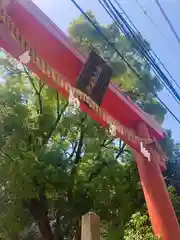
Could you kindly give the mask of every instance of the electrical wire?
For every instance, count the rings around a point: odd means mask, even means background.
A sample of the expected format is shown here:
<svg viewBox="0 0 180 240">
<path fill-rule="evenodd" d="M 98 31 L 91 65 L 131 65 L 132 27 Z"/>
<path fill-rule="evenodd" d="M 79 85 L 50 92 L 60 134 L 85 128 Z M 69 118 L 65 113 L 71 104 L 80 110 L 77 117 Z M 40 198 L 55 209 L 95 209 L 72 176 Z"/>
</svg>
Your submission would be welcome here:
<svg viewBox="0 0 180 240">
<path fill-rule="evenodd" d="M 165 81 L 165 83 L 160 80 L 163 85 L 165 86 L 176 101 L 179 105 L 180 104 L 179 99 L 180 101 L 180 97 L 179 95 L 176 91 L 171 85 L 171 84 L 164 74 L 163 73 L 158 67 L 155 63 L 151 56 L 145 50 L 144 51 L 145 47 L 142 41 L 140 41 L 137 38 L 135 33 L 122 16 L 117 10 L 111 2 L 110 0 L 98 0 L 99 2 L 112 18 L 115 22 L 115 23 L 122 31 L 125 35 L 127 37 L 136 44 L 139 45 L 141 45 L 141 49 L 138 49 L 141 55 L 154 67 L 153 70 L 157 78 L 159 79 L 159 77 L 157 75 L 156 71 L 158 71 L 158 75 Z M 121 23 L 119 20 L 116 15 L 117 13 L 118 17 L 121 19 Z M 124 23 L 128 31 L 123 27 Z M 111 8 L 112 7 L 115 11 L 115 15 Z M 170 91 L 169 89 L 170 87 Z M 172 90 L 172 94 L 171 92 Z"/>
<path fill-rule="evenodd" d="M 155 2 L 159 8 L 162 14 L 169 26 L 175 37 L 179 44 L 180 44 L 180 38 L 173 25 L 168 17 L 159 1 L 160 0 L 155 0 Z"/>
<path fill-rule="evenodd" d="M 140 3 L 139 0 L 134 0 L 136 1 L 138 5 L 144 13 L 148 18 L 152 24 L 156 27 L 161 34 L 162 36 L 166 38 L 166 37 L 162 31 L 160 31 L 160 30 L 156 24 L 155 22 L 144 8 Z M 162 62 L 152 49 L 151 50 L 152 52 L 155 57 L 166 72 L 169 76 L 171 79 L 179 89 L 180 91 L 180 86 L 177 82 L 173 77 L 171 73 L 170 73 Z M 122 8 L 117 0 L 114 0 L 114 1 L 123 12 L 128 19 L 131 23 L 133 26 L 134 27 L 136 28 L 137 32 L 139 32 L 136 27 L 135 27 L 133 23 L 129 18 L 125 12 Z"/>
<path fill-rule="evenodd" d="M 179 95 L 171 84 L 171 83 L 164 74 L 161 70 L 157 65 L 151 55 L 145 49 L 146 47 L 144 43 L 143 45 L 143 42 L 138 40 L 136 34 L 128 24 L 122 16 L 117 10 L 111 2 L 110 0 L 98 0 L 105 3 L 107 7 L 111 12 L 113 14 L 113 12 L 111 8 L 112 7 L 115 12 L 121 20 L 121 22 L 118 22 L 117 16 L 114 15 L 112 16 L 115 16 L 116 22 L 114 23 L 121 23 L 117 26 L 121 26 L 122 29 L 122 25 L 125 24 L 125 26 L 131 34 L 127 34 L 127 31 L 123 31 L 128 38 L 132 41 L 139 47 L 140 44 L 142 48 L 138 48 L 138 51 L 153 67 L 152 71 L 153 70 L 156 76 L 156 77 L 160 78 L 156 75 L 158 74 L 162 78 L 165 83 L 162 84 L 165 85 L 166 83 L 171 90 L 174 95 L 174 99 L 179 103 L 180 99 L 180 96 Z M 109 3 L 111 5 L 108 5 L 108 1 Z M 176 98 L 178 99 L 175 99 Z"/>
<path fill-rule="evenodd" d="M 139 1 L 140 0 L 135 0 L 139 7 L 142 11 L 147 17 L 152 24 L 153 26 L 154 24 L 154 28 L 155 26 L 163 37 L 167 37 L 165 35 L 159 28 L 155 22 L 151 17 L 146 10 L 141 4 Z M 118 2 L 116 0 L 114 1 Z"/>
<path fill-rule="evenodd" d="M 150 49 L 152 53 L 154 59 L 155 57 L 156 61 L 157 59 L 158 61 L 163 68 L 169 76 L 171 79 L 175 84 L 178 88 L 180 91 L 180 86 L 177 82 L 173 77 L 169 71 L 167 69 L 160 59 L 152 49 Z M 116 0 L 114 0 L 114 1 L 125 16 L 133 27 L 138 34 L 141 35 L 141 33 L 139 31 L 128 16 L 121 6 L 119 2 Z"/>
<path fill-rule="evenodd" d="M 123 30 L 123 26 L 119 24 L 119 23 L 116 19 L 112 14 L 109 7 L 108 9 L 103 3 L 101 0 L 98 0 L 99 2 L 111 18 L 113 19 L 119 29 L 120 28 L 122 30 Z M 180 105 L 180 103 L 173 94 L 168 86 L 165 84 L 164 83 L 157 75 L 155 71 L 156 78 L 157 77 L 161 83 L 162 84 L 163 84 L 168 91 L 177 103 Z M 128 35 L 126 32 L 126 36 Z M 141 50 L 141 54 L 143 54 L 142 52 Z M 142 45 L 141 42 L 140 45 Z M 148 60 L 147 57 L 146 59 Z"/>
<path fill-rule="evenodd" d="M 83 10 L 75 0 L 70 0 L 81 13 L 92 25 L 96 30 L 106 41 L 109 45 L 121 58 L 138 78 L 143 82 L 143 81 L 140 75 L 139 74 L 131 65 L 124 57 L 116 48 L 114 43 L 111 43 L 107 37 L 104 34 L 101 30 L 92 20 Z M 158 96 L 155 92 L 152 92 L 152 93 L 156 99 L 157 98 L 158 100 L 167 111 L 173 116 L 176 121 L 180 124 L 180 120 L 176 116 L 166 105 Z"/>
</svg>

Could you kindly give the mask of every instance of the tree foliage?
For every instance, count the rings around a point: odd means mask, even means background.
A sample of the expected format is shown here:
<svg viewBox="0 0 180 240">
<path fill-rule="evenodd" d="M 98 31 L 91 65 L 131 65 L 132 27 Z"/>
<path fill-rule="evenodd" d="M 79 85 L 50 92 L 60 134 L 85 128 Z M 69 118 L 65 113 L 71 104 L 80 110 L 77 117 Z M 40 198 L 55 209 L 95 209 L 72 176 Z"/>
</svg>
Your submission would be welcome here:
<svg viewBox="0 0 180 240">
<path fill-rule="evenodd" d="M 150 114 L 155 116 L 156 120 L 161 123 L 163 122 L 166 111 L 153 96 L 152 92 L 156 93 L 162 90 L 163 87 L 157 77 L 152 74 L 150 65 L 144 58 L 137 53 L 138 46 L 132 42 L 127 40 L 125 36 L 121 34 L 118 28 L 115 23 L 110 24 L 106 26 L 102 26 L 96 19 L 92 12 L 88 11 L 87 14 L 100 29 L 101 31 L 116 48 L 128 61 L 141 77 L 141 81 L 124 62 L 118 54 L 109 45 L 106 41 L 96 30 L 87 19 L 85 19 L 83 15 L 73 21 L 69 27 L 69 34 L 72 39 L 74 43 L 80 50 L 86 54 L 93 48 L 112 66 L 113 70 L 113 81 L 118 84 L 121 90 L 129 96 L 147 112 Z M 137 35 L 137 37 L 146 47 L 147 51 L 150 51 L 150 47 L 146 40 L 142 39 L 142 37 Z"/>
<path fill-rule="evenodd" d="M 0 216 L 0 236 L 2 240 L 13 239 L 37 239 L 41 237 L 46 240 L 59 239 L 79 239 L 80 222 L 81 216 L 89 211 L 95 211 L 101 218 L 103 237 L 108 240 L 125 239 L 144 239 L 149 240 L 154 239 L 147 214 L 144 208 L 144 199 L 133 155 L 128 146 L 120 139 L 111 138 L 106 130 L 101 127 L 83 112 L 72 113 L 67 101 L 54 90 L 44 85 L 42 81 L 22 66 L 17 66 L 17 62 L 7 55 L 0 60 L 1 66 L 0 70 L 3 80 L 0 85 L 0 205 L 1 209 Z M 70 36 L 78 48 L 87 53 L 92 46 L 110 63 L 114 71 L 113 79 L 128 96 L 150 114 L 155 116 L 159 122 L 163 122 L 164 116 L 166 112 L 152 96 L 151 91 L 160 91 L 162 87 L 157 78 L 152 75 L 149 67 L 145 60 L 136 54 L 136 47 L 121 34 L 114 24 L 103 26 L 99 24 L 92 13 L 88 11 L 89 15 L 121 53 L 127 57 L 142 77 L 142 84 L 117 55 L 82 16 L 72 22 L 69 28 Z M 169 155 L 174 145 L 169 138 Z M 176 207 L 179 201 L 173 191 Z"/>
<path fill-rule="evenodd" d="M 152 232 L 152 228 L 150 224 L 149 218 L 147 214 L 141 214 L 140 212 L 136 212 L 138 213 L 133 214 L 129 222 L 126 227 L 125 233 L 124 240 L 145 240 L 143 239 L 150 240 L 157 240 L 159 239 L 155 237 Z"/>
<path fill-rule="evenodd" d="M 1 221 L 1 226 L 6 236 L 13 239 L 24 230 L 25 227 L 30 226 L 36 221 L 40 232 L 44 239 L 52 239 L 52 234 L 56 235 L 58 239 L 63 238 L 72 238 L 82 215 L 91 210 L 96 211 L 101 217 L 102 221 L 108 222 L 108 229 L 115 229 L 120 219 L 122 227 L 136 208 L 140 208 L 143 201 L 142 193 L 138 186 L 138 176 L 133 161 L 128 162 L 124 165 L 119 162 L 122 156 L 122 148 L 126 150 L 123 154 L 132 159 L 131 153 L 119 139 L 119 146 L 115 145 L 114 139 L 109 136 L 106 131 L 93 121 L 84 112 L 78 112 L 75 114 L 69 114 L 68 106 L 66 100 L 59 96 L 56 91 L 47 87 L 38 79 L 24 68 L 16 71 L 6 66 L 8 69 L 1 68 L 4 73 L 4 81 L 0 86 L 0 118 L 1 124 L 0 133 L 1 137 L 0 156 L 1 160 L 0 169 L 0 173 L 2 192 L 2 198 L 6 198 L 2 202 L 3 210 L 0 215 Z M 130 202 L 129 206 L 126 206 L 126 201 Z M 122 210 L 118 211 L 116 210 L 121 206 Z M 52 232 L 49 224 L 52 223 Z"/>
</svg>

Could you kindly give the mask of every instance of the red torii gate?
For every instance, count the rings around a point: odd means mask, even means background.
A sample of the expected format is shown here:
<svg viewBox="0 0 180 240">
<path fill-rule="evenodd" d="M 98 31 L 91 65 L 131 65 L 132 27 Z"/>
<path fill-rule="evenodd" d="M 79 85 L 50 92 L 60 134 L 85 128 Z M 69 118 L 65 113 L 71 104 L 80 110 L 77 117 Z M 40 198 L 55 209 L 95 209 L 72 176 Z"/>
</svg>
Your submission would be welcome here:
<svg viewBox="0 0 180 240">
<path fill-rule="evenodd" d="M 178 223 L 161 172 L 166 169 L 165 156 L 151 139 L 161 140 L 165 134 L 159 125 L 145 113 L 122 94 L 112 82 L 109 85 L 104 97 L 100 108 L 88 98 L 74 88 L 76 80 L 86 60 L 72 45 L 66 35 L 30 0 L 0 0 L 0 46 L 17 59 L 25 53 L 29 59 L 26 66 L 39 76 L 45 83 L 54 88 L 62 94 L 68 97 L 69 91 L 73 92 L 76 97 L 86 102 L 90 103 L 90 108 L 81 101 L 80 108 L 86 112 L 95 120 L 105 127 L 110 124 L 116 125 L 117 132 L 117 136 L 121 138 L 135 150 L 136 161 L 150 217 L 154 231 L 156 236 L 162 236 L 162 240 L 175 240 L 180 239 L 180 232 Z M 146 159 L 147 148 L 151 157 L 151 162 Z"/>
</svg>

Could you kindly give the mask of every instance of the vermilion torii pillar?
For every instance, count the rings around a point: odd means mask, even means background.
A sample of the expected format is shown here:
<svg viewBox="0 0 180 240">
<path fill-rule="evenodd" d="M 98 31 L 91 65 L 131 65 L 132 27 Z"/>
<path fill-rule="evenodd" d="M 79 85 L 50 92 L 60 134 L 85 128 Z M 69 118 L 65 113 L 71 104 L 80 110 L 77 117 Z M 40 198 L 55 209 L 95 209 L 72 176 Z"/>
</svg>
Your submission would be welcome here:
<svg viewBox="0 0 180 240">
<path fill-rule="evenodd" d="M 55 77 L 57 72 L 61 74 L 62 77 L 69 85 L 74 86 L 77 78 L 86 60 L 71 44 L 65 34 L 49 19 L 45 16 L 43 12 L 34 5 L 31 0 L 3 0 L 4 4 L 0 5 L 0 46 L 17 59 L 23 54 L 25 50 L 29 50 L 31 56 L 30 61 L 26 66 L 35 73 L 48 85 L 52 87 L 65 96 L 68 97 L 69 94 L 66 88 L 62 88 L 63 85 L 58 78 L 59 86 Z M 143 157 L 140 145 L 146 139 L 154 138 L 158 140 L 162 139 L 165 134 L 161 127 L 152 119 L 145 114 L 141 109 L 128 99 L 111 83 L 110 83 L 105 94 L 101 105 L 101 109 L 114 119 L 121 124 L 121 128 L 117 132 L 117 136 L 121 138 L 135 150 L 137 165 L 148 209 L 153 228 L 156 235 L 161 235 L 163 240 L 176 240 L 180 239 L 180 234 L 179 227 L 162 175 L 161 171 L 167 169 L 163 157 L 156 150 L 153 146 L 149 147 L 150 157 L 150 161 Z M 85 104 L 81 103 L 81 109 L 89 114 L 95 120 L 105 127 L 107 127 L 107 121 L 95 111 L 89 108 Z M 127 129 L 132 129 L 136 136 L 127 136 L 131 133 Z M 6 7 L 5 11 L 1 9 L 2 5 Z M 142 139 L 142 142 L 137 141 L 137 138 Z"/>
<path fill-rule="evenodd" d="M 158 159 L 161 157 L 152 146 L 150 149 L 148 149 L 151 155 L 151 161 L 149 162 L 141 155 L 135 151 L 136 160 L 141 182 L 143 189 L 146 201 L 149 214 L 155 235 L 163 237 L 159 239 L 168 240 L 175 240 L 180 238 L 180 231 L 178 222 L 167 190 L 162 174 L 161 170 L 158 164 Z M 144 137 L 149 137 L 149 133 L 147 128 L 144 123 L 139 123 L 136 129 L 139 136 Z"/>
</svg>

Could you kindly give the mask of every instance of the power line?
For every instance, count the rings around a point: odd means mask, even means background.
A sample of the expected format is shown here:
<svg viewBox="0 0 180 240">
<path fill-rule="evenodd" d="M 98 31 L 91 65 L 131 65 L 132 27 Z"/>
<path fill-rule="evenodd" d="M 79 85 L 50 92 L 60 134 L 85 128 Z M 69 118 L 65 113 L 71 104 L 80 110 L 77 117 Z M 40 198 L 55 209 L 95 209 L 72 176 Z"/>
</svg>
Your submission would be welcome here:
<svg viewBox="0 0 180 240">
<path fill-rule="evenodd" d="M 110 8 L 108 8 L 105 6 L 104 5 L 101 0 L 98 0 L 102 6 L 108 14 L 114 21 L 118 27 L 119 28 L 122 30 L 123 30 L 122 25 L 121 25 L 117 22 L 115 17 L 114 17 L 110 11 Z M 168 91 L 178 104 L 180 104 L 179 102 L 175 97 L 170 90 L 167 85 L 165 85 L 163 81 L 158 77 L 158 78 L 160 81 L 165 87 Z M 155 74 L 157 77 L 156 73 Z"/>
<path fill-rule="evenodd" d="M 127 38 L 128 38 L 136 44 L 141 46 L 141 50 L 139 47 L 138 51 L 148 61 L 153 66 L 153 70 L 157 78 L 159 79 L 156 72 L 157 71 L 159 76 L 163 79 L 163 81 L 160 79 L 161 83 L 165 86 L 177 103 L 180 104 L 180 97 L 169 81 L 163 73 L 158 67 L 155 63 L 154 60 L 150 54 L 145 51 L 146 46 L 144 46 L 145 44 L 137 38 L 134 31 L 133 30 L 128 24 L 122 16 L 114 6 L 110 0 L 98 0 L 99 2 L 106 11 L 114 21 L 116 25 L 120 28 Z M 114 9 L 115 13 L 113 12 Z M 119 19 L 117 18 L 118 15 Z M 120 18 L 121 22 L 119 20 Z M 165 81 L 165 83 L 163 82 L 164 81 Z M 124 26 L 125 24 L 125 28 Z M 128 28 L 128 32 L 127 30 Z"/>
<path fill-rule="evenodd" d="M 101 30 L 91 19 L 83 10 L 75 0 L 70 0 L 76 7 L 81 13 L 92 25 L 96 30 L 107 42 L 111 47 L 121 58 L 127 65 L 135 74 L 139 79 L 143 82 L 143 81 L 140 75 L 139 74 L 131 65 L 124 57 L 116 48 L 114 43 L 111 43 L 107 37 L 105 36 Z M 166 105 L 158 96 L 155 92 L 152 92 L 152 93 L 159 101 L 166 110 L 173 116 L 176 121 L 180 124 L 180 121 L 175 115 Z"/>
<path fill-rule="evenodd" d="M 115 44 L 110 42 L 108 38 L 105 36 L 101 30 L 91 19 L 82 9 L 75 0 L 71 0 L 74 4 L 84 16 L 95 28 L 98 33 L 104 38 L 111 47 L 121 58 L 127 65 L 135 74 L 140 80 L 142 80 L 141 76 L 139 74 L 123 56 L 115 47 Z M 153 94 L 159 101 L 164 107 L 167 111 L 169 111 L 174 118 L 180 123 L 180 121 L 174 114 L 164 103 L 158 96 L 155 92 L 152 92 Z"/>
<path fill-rule="evenodd" d="M 166 37 L 164 33 L 160 30 L 155 22 L 148 13 L 144 7 L 140 4 L 139 0 L 135 0 L 138 5 L 143 12 L 148 18 L 151 23 L 155 26 L 163 37 Z M 116 0 L 114 1 L 118 2 Z"/>
<path fill-rule="evenodd" d="M 163 68 L 169 76 L 171 79 L 175 84 L 178 88 L 180 91 L 180 86 L 169 71 L 167 69 L 160 59 L 152 49 L 151 50 L 151 51 L 153 55 L 158 61 Z M 125 16 L 134 28 L 138 34 L 139 32 L 140 36 L 141 34 L 134 24 L 128 16 L 124 10 L 121 6 L 119 2 L 116 0 L 114 0 L 114 1 Z M 140 4 L 138 0 L 137 0 L 135 1 L 139 3 L 140 6 Z M 141 7 L 143 8 L 142 5 Z"/>
<path fill-rule="evenodd" d="M 173 25 L 165 12 L 159 1 L 160 0 L 155 0 L 155 2 L 159 8 L 162 14 L 169 26 L 174 35 L 180 45 L 180 38 L 178 34 L 173 26 Z"/>
</svg>

